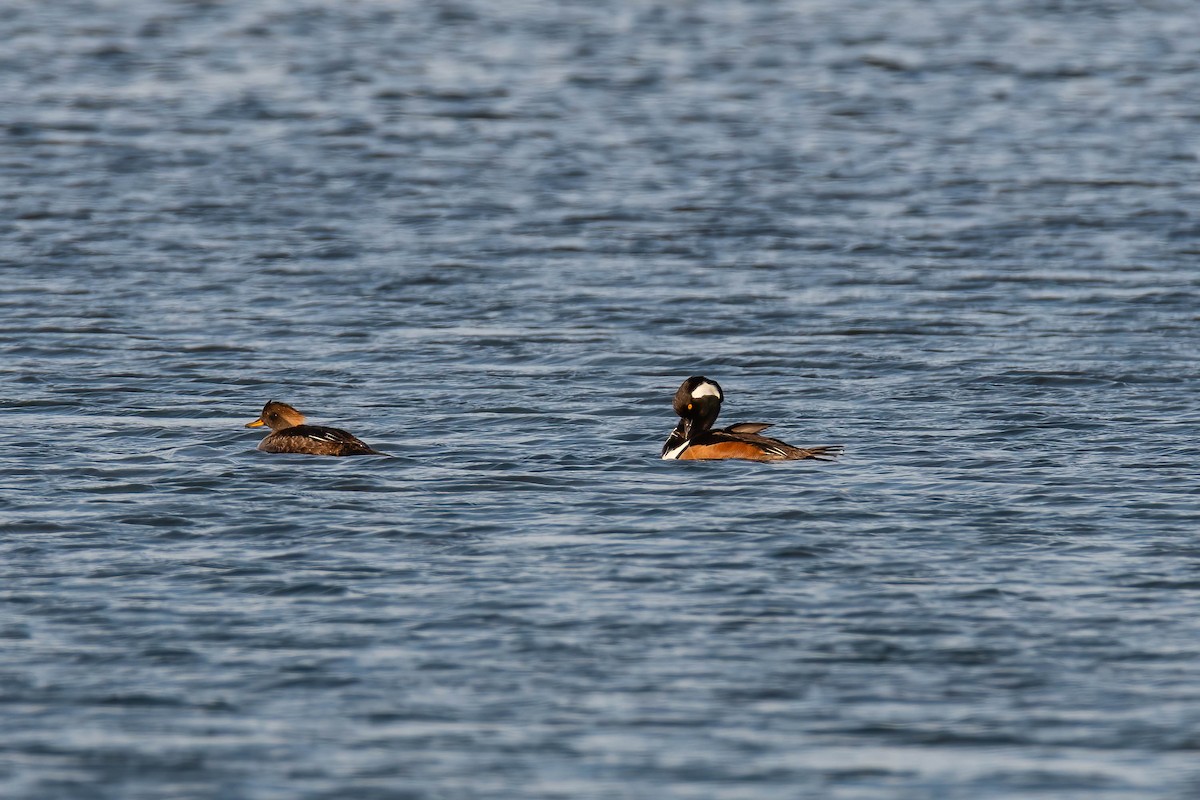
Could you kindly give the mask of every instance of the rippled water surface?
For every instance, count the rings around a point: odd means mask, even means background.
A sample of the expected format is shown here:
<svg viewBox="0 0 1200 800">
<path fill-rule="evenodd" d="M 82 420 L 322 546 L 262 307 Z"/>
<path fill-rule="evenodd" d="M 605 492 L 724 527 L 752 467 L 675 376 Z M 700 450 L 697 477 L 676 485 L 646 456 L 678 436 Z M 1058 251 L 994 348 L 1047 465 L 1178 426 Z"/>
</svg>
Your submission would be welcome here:
<svg viewBox="0 0 1200 800">
<path fill-rule="evenodd" d="M 1191 0 L 685 2 L 16 2 L 0 7 L 0 689 L 0 796 L 25 800 L 219 798 L 1189 798 L 1200 794 L 1200 105 L 1200 16 Z M 696 373 L 722 382 L 726 422 L 767 420 L 787 442 L 846 445 L 838 464 L 663 463 L 675 387 Z M 331 459 L 260 454 L 247 423 L 271 397 L 298 405 L 316 423 L 343 426 L 394 457 Z"/>
</svg>

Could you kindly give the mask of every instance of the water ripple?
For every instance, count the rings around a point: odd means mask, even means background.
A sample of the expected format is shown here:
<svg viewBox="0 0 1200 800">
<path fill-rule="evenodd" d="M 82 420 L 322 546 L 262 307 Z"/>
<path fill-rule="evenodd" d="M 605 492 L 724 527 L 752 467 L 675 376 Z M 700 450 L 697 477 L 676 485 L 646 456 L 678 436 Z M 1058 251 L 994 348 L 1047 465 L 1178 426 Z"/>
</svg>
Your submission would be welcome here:
<svg viewBox="0 0 1200 800">
<path fill-rule="evenodd" d="M 13 798 L 654 797 L 772 798 L 1189 797 L 1197 793 L 1197 436 L 1197 111 L 1200 21 L 1190 3 L 696 2 L 687 5 L 363 2 L 324 7 L 257 0 L 244 3 L 17 4 L 0 11 L 0 200 L 0 374 L 8 433 L 0 457 L 0 795 Z M 847 446 L 838 464 L 663 463 L 655 456 L 673 424 L 669 398 L 684 377 L 702 372 L 723 382 L 726 422 L 765 420 L 786 441 Z M 391 458 L 327 460 L 257 453 L 261 432 L 242 428 L 273 397 L 365 438 Z"/>
</svg>

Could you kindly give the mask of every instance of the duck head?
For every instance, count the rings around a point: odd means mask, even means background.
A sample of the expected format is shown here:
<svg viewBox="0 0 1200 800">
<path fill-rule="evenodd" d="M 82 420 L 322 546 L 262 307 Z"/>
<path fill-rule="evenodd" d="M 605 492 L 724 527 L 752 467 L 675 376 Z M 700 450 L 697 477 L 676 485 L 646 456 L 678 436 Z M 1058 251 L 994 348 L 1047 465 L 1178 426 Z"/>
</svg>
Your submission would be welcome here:
<svg viewBox="0 0 1200 800">
<path fill-rule="evenodd" d="M 304 423 L 305 417 L 296 409 L 288 404 L 272 400 L 266 403 L 259 418 L 245 425 L 248 428 L 267 426 L 273 431 L 281 430 L 300 425 Z"/>
<path fill-rule="evenodd" d="M 723 394 L 719 384 L 703 376 L 692 376 L 685 381 L 676 392 L 673 403 L 674 412 L 681 418 L 671 438 L 679 442 L 686 441 L 701 433 L 710 429 L 719 415 Z"/>
</svg>

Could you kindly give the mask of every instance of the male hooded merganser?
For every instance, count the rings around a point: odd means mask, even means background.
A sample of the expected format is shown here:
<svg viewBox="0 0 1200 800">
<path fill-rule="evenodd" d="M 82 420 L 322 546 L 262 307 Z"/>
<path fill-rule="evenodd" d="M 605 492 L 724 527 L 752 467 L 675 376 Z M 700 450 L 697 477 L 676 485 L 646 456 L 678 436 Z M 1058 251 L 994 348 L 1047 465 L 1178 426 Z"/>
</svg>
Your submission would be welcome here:
<svg viewBox="0 0 1200 800">
<path fill-rule="evenodd" d="M 345 430 L 330 427 L 305 425 L 305 416 L 290 405 L 272 400 L 266 403 L 259 418 L 246 424 L 247 428 L 267 426 L 273 431 L 259 443 L 258 449 L 265 452 L 339 456 L 362 455 L 387 455 L 375 450 Z"/>
<path fill-rule="evenodd" d="M 771 425 L 763 423 L 739 423 L 723 429 L 711 429 L 720 411 L 723 393 L 718 383 L 701 376 L 692 376 L 679 387 L 673 402 L 674 409 L 681 419 L 663 447 L 661 456 L 664 460 L 687 459 L 741 459 L 759 461 L 795 460 L 803 459 L 832 460 L 842 453 L 842 445 L 820 446 L 800 449 L 758 433 Z"/>
</svg>

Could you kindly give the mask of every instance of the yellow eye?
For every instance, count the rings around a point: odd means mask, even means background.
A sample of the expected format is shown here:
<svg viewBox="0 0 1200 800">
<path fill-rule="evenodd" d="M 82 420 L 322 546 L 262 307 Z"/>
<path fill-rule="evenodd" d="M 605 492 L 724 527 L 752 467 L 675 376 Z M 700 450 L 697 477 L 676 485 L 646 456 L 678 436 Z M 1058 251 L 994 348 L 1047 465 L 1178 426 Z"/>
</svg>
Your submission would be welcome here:
<svg viewBox="0 0 1200 800">
<path fill-rule="evenodd" d="M 689 403 L 687 406 L 687 410 L 692 410 L 693 406 L 693 404 Z"/>
</svg>

